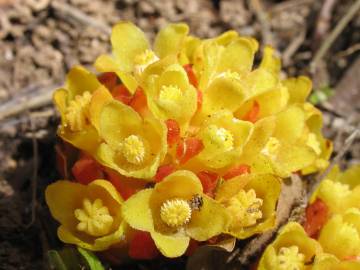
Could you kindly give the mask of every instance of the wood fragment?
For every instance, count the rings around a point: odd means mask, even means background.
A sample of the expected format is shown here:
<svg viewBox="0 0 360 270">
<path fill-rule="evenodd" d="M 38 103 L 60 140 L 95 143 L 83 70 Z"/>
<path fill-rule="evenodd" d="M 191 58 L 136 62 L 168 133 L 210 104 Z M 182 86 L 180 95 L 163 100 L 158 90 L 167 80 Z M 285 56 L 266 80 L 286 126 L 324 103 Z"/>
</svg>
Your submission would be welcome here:
<svg viewBox="0 0 360 270">
<path fill-rule="evenodd" d="M 310 73 L 315 74 L 318 65 L 329 49 L 338 36 L 340 35 L 347 25 L 350 22 L 360 9 L 360 0 L 356 0 L 348 9 L 346 13 L 337 24 L 335 28 L 333 29 L 329 35 L 324 41 L 316 53 L 313 60 L 310 64 Z"/>
<path fill-rule="evenodd" d="M 51 4 L 52 8 L 64 19 L 67 19 L 72 18 L 81 23 L 87 26 L 90 26 L 100 30 L 104 32 L 105 34 L 110 35 L 111 33 L 111 27 L 101 22 L 96 19 L 89 16 L 81 11 L 75 7 L 62 2 L 56 1 L 52 1 Z"/>
</svg>

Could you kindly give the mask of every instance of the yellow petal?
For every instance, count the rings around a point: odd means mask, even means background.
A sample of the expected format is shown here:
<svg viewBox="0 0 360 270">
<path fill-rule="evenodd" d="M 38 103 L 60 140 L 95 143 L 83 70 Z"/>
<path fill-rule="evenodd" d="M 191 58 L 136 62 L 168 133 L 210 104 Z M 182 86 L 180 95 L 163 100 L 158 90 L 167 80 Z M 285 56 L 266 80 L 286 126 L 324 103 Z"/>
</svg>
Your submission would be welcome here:
<svg viewBox="0 0 360 270">
<path fill-rule="evenodd" d="M 149 204 L 150 199 L 153 189 L 145 189 L 138 192 L 125 201 L 122 207 L 122 213 L 125 220 L 131 227 L 139 230 L 148 231 L 153 231 L 154 229 L 153 219 L 151 211 Z"/>
<path fill-rule="evenodd" d="M 86 91 L 90 92 L 91 93 L 97 89 L 98 89 L 101 84 L 100 83 L 97 79 L 97 77 L 84 68 L 80 66 L 76 66 L 71 69 L 67 75 L 66 80 L 65 87 L 68 91 L 69 95 L 68 96 L 69 100 L 73 99 L 76 95 L 81 95 Z"/>
<path fill-rule="evenodd" d="M 100 128 L 100 122 L 99 124 L 100 118 L 100 113 L 104 105 L 113 100 L 113 98 L 111 94 L 106 88 L 102 86 L 93 93 L 90 104 L 89 109 L 90 118 L 91 122 L 99 132 Z"/>
<path fill-rule="evenodd" d="M 189 244 L 190 238 L 186 236 L 178 235 L 180 236 L 168 235 L 163 234 L 153 231 L 151 235 L 157 247 L 164 256 L 170 258 L 179 257 L 184 254 Z"/>
<path fill-rule="evenodd" d="M 301 76 L 297 78 L 290 78 L 283 81 L 284 86 L 287 87 L 290 95 L 289 102 L 289 104 L 298 103 L 304 103 L 310 93 L 312 88 L 312 84 L 311 80 L 307 77 L 303 76 Z"/>
<path fill-rule="evenodd" d="M 99 123 L 100 121 L 100 134 L 103 139 L 111 146 L 116 149 L 123 139 L 133 134 L 138 134 L 142 124 L 142 120 L 138 113 L 128 106 L 116 100 L 113 100 L 104 106 L 100 114 Z"/>
<path fill-rule="evenodd" d="M 78 183 L 67 181 L 62 180 L 49 185 L 45 191 L 45 196 L 46 202 L 50 210 L 52 216 L 63 225 L 68 228 L 75 228 L 77 221 L 74 215 L 74 210 L 78 206 L 82 204 L 83 197 L 86 196 L 86 186 L 82 185 Z"/>
<path fill-rule="evenodd" d="M 357 256 L 360 254 L 360 211 L 357 209 L 351 208 L 343 215 L 336 214 L 325 224 L 320 233 L 318 242 L 323 246 L 324 251 L 336 255 L 340 259 L 344 259 L 348 257 Z"/>
<path fill-rule="evenodd" d="M 187 234 L 192 238 L 198 241 L 204 241 L 209 239 L 214 236 L 221 234 L 227 227 L 229 223 L 230 219 L 224 207 L 219 203 L 204 194 L 202 197 L 203 201 L 203 204 L 199 211 L 193 211 L 191 220 L 186 229 Z"/>
<path fill-rule="evenodd" d="M 111 37 L 111 43 L 113 48 L 113 52 L 115 56 L 121 71 L 128 72 L 133 71 L 134 61 L 135 57 L 143 52 L 150 47 L 144 33 L 137 27 L 133 24 L 129 22 L 121 22 L 113 27 Z"/>
<path fill-rule="evenodd" d="M 90 196 L 95 193 L 97 197 L 100 193 L 106 194 L 107 197 L 109 197 L 119 205 L 121 205 L 123 201 L 123 200 L 120 195 L 116 189 L 109 181 L 101 179 L 97 179 L 97 180 L 92 181 L 88 186 Z M 109 205 L 106 202 L 105 200 L 105 205 Z"/>
<path fill-rule="evenodd" d="M 166 177 L 159 183 L 155 185 L 153 193 L 151 200 L 151 205 L 152 209 L 160 209 L 161 205 L 168 199 L 175 198 L 179 198 L 189 200 L 196 194 L 202 194 L 202 186 L 200 181 L 194 173 L 190 171 L 179 170 Z"/>
<path fill-rule="evenodd" d="M 271 46 L 265 46 L 263 54 L 263 58 L 260 64 L 260 68 L 265 69 L 270 72 L 274 74 L 274 75 L 278 75 L 280 71 L 281 67 L 281 65 L 280 58 L 274 55 L 275 51 Z"/>
<path fill-rule="evenodd" d="M 291 144 L 295 142 L 302 134 L 304 129 L 305 123 L 305 115 L 303 111 L 299 108 L 295 106 L 292 106 L 277 115 L 276 124 L 276 128 L 274 132 L 274 136 L 281 142 L 285 141 L 287 143 Z"/>
<path fill-rule="evenodd" d="M 65 115 L 67 104 L 68 96 L 68 92 L 66 89 L 62 88 L 60 88 L 55 91 L 53 95 L 53 101 L 59 112 L 60 112 L 62 124 L 66 123 L 65 122 Z"/>
<path fill-rule="evenodd" d="M 213 81 L 203 94 L 203 110 L 205 114 L 207 114 L 221 110 L 225 109 L 233 112 L 240 107 L 243 102 L 245 98 L 244 90 L 241 84 L 236 80 L 230 78 L 220 77 L 213 80 Z"/>
<path fill-rule="evenodd" d="M 64 226 L 59 226 L 57 233 L 59 238 L 62 242 L 70 244 L 74 244 L 85 249 L 95 251 L 100 251 L 108 249 L 112 245 L 117 244 L 124 241 L 123 235 L 124 233 L 124 223 L 121 223 L 118 229 L 114 233 L 96 239 L 88 238 L 81 239 L 78 235 L 72 232 Z"/>
<path fill-rule="evenodd" d="M 154 45 L 154 49 L 157 55 L 161 58 L 165 57 L 172 54 L 176 54 L 180 51 L 186 37 L 189 31 L 188 26 L 184 23 L 178 23 L 176 24 L 168 24 L 165 28 L 161 29 L 156 37 Z"/>
<path fill-rule="evenodd" d="M 65 128 L 59 127 L 57 134 L 64 140 L 78 148 L 85 151 L 90 153 L 94 152 L 100 142 L 97 130 L 94 127 L 90 126 L 78 132 L 72 132 Z"/>
<path fill-rule="evenodd" d="M 229 71 L 236 72 L 240 74 L 244 72 L 249 72 L 252 68 L 254 57 L 256 51 L 253 50 L 253 46 L 251 41 L 247 38 L 238 38 L 230 43 L 225 49 L 222 54 L 218 66 L 218 72 Z M 238 60 L 241 59 L 241 61 Z"/>
</svg>

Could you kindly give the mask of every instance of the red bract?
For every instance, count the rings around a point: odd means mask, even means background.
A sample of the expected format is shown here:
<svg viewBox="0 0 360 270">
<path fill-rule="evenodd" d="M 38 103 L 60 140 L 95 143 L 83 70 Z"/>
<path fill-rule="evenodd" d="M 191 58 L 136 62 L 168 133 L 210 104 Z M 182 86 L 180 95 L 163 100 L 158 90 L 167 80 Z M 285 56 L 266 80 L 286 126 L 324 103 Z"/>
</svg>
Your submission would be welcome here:
<svg viewBox="0 0 360 270">
<path fill-rule="evenodd" d="M 190 83 L 195 87 L 199 86 L 198 85 L 198 81 L 196 76 L 192 68 L 192 65 L 190 64 L 188 64 L 183 66 L 186 72 Z"/>
<path fill-rule="evenodd" d="M 166 164 L 168 165 L 163 165 L 159 167 L 156 174 L 154 178 L 155 178 L 155 182 L 161 182 L 164 178 L 176 170 L 175 166 L 172 164 Z"/>
<path fill-rule="evenodd" d="M 199 242 L 195 240 L 191 239 L 190 240 L 189 245 L 185 253 L 185 255 L 190 256 L 194 254 L 196 250 L 199 246 Z"/>
<path fill-rule="evenodd" d="M 129 104 L 133 109 L 139 113 L 140 113 L 146 108 L 147 104 L 146 96 L 143 90 L 139 87 L 138 87 L 135 92 L 132 99 Z"/>
<path fill-rule="evenodd" d="M 304 228 L 306 232 L 310 237 L 315 238 L 317 237 L 319 232 L 328 219 L 328 208 L 326 204 L 320 199 L 316 199 L 316 201 L 309 205 L 306 209 L 306 222 L 305 220 Z"/>
<path fill-rule="evenodd" d="M 73 165 L 72 169 L 72 173 L 74 177 L 79 183 L 84 184 L 88 184 L 94 180 L 104 178 L 104 175 L 101 166 L 93 159 L 89 157 L 82 157 Z"/>
<path fill-rule="evenodd" d="M 258 102 L 256 101 L 254 101 L 254 102 L 251 109 L 250 110 L 243 118 L 243 120 L 248 121 L 255 123 L 258 119 L 258 117 L 260 110 L 260 106 Z"/>
<path fill-rule="evenodd" d="M 197 110 L 200 110 L 202 106 L 203 99 L 203 95 L 202 91 L 201 91 L 197 89 Z"/>
<path fill-rule="evenodd" d="M 208 196 L 213 197 L 215 189 L 217 185 L 218 181 L 219 178 L 217 174 L 212 172 L 206 171 L 202 171 L 197 174 L 197 175 L 201 182 L 203 187 L 203 192 L 208 195 Z"/>
<path fill-rule="evenodd" d="M 129 256 L 134 259 L 152 259 L 156 258 L 159 254 L 159 252 L 149 232 L 140 231 L 136 231 L 130 243 L 129 248 Z"/>
<path fill-rule="evenodd" d="M 132 99 L 132 96 L 128 90 L 123 84 L 120 84 L 113 87 L 111 92 L 113 97 L 118 100 L 122 102 L 128 106 Z"/>
<path fill-rule="evenodd" d="M 176 155 L 181 165 L 185 163 L 193 157 L 197 155 L 197 154 L 201 152 L 204 146 L 201 140 L 196 138 L 188 138 L 179 143 L 176 151 Z"/>
<path fill-rule="evenodd" d="M 103 73 L 98 76 L 98 80 L 106 87 L 110 90 L 117 85 L 118 78 L 116 74 L 117 73 L 111 72 L 106 72 L 104 73 Z"/>
<path fill-rule="evenodd" d="M 107 177 L 108 179 L 115 187 L 120 194 L 123 199 L 125 200 L 127 199 L 137 192 L 137 190 L 136 188 L 129 185 L 127 185 L 125 181 L 122 181 L 121 176 L 117 173 L 113 171 L 109 170 L 106 170 Z"/>
<path fill-rule="evenodd" d="M 251 169 L 250 166 L 244 164 L 237 166 L 233 168 L 232 168 L 223 175 L 223 178 L 226 180 L 230 179 L 235 177 L 246 173 L 250 173 Z"/>
<path fill-rule="evenodd" d="M 167 142 L 170 147 L 175 144 L 180 140 L 180 129 L 179 125 L 176 120 L 171 119 L 169 119 L 165 121 L 168 130 L 167 137 Z"/>
</svg>

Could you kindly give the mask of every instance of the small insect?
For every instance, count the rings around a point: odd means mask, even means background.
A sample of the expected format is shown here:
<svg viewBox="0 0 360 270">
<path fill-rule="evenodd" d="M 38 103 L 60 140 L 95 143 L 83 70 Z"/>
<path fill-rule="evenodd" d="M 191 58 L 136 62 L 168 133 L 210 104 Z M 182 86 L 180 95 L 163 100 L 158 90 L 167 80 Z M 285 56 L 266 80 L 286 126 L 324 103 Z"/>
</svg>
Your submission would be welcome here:
<svg viewBox="0 0 360 270">
<path fill-rule="evenodd" d="M 193 210 L 197 210 L 199 211 L 203 205 L 203 198 L 199 195 L 197 194 L 193 196 L 189 201 L 190 208 Z"/>
</svg>

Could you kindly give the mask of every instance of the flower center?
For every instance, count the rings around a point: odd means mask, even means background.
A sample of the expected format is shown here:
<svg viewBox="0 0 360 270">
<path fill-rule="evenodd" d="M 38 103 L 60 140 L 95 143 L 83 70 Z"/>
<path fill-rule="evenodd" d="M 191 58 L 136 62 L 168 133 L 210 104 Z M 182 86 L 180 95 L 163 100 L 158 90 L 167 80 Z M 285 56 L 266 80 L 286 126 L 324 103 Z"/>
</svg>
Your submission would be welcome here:
<svg viewBox="0 0 360 270">
<path fill-rule="evenodd" d="M 260 209 L 263 203 L 262 199 L 256 197 L 256 193 L 253 189 L 247 190 L 249 191 L 242 190 L 232 197 L 224 202 L 225 207 L 227 208 L 234 220 L 233 225 L 235 227 L 245 227 L 254 225 L 258 219 L 262 218 L 262 213 Z"/>
<path fill-rule="evenodd" d="M 81 95 L 77 95 L 74 99 L 70 101 L 65 113 L 65 122 L 66 122 L 65 126 L 69 125 L 71 130 L 74 131 L 81 131 L 85 126 L 87 124 L 88 114 L 89 105 L 91 100 L 92 95 L 87 91 Z"/>
<path fill-rule="evenodd" d="M 180 199 L 172 199 L 164 202 L 161 207 L 160 212 L 160 216 L 161 218 L 168 226 L 173 227 L 178 227 L 187 224 L 190 220 L 192 211 L 190 206 L 188 202 L 186 200 Z"/>
<path fill-rule="evenodd" d="M 178 86 L 170 85 L 169 86 L 163 85 L 160 92 L 159 98 L 161 101 L 170 102 L 177 102 L 181 99 L 182 95 L 181 89 Z"/>
<path fill-rule="evenodd" d="M 321 149 L 319 141 L 317 139 L 315 134 L 314 133 L 310 133 L 307 139 L 307 143 L 306 141 L 307 146 L 308 146 L 312 149 L 313 149 L 316 154 L 319 155 L 321 154 Z"/>
<path fill-rule="evenodd" d="M 274 137 L 270 137 L 264 148 L 262 149 L 261 153 L 267 156 L 268 156 L 272 157 L 276 155 L 278 150 L 280 146 L 280 143 L 278 139 Z"/>
<path fill-rule="evenodd" d="M 124 139 L 124 140 L 122 144 L 121 145 L 121 150 L 123 155 L 127 161 L 133 164 L 137 165 L 143 162 L 145 157 L 145 153 L 146 153 L 144 144 L 142 140 L 139 136 L 133 135 L 131 135 Z"/>
<path fill-rule="evenodd" d="M 83 209 L 77 209 L 73 212 L 76 218 L 79 222 L 76 228 L 80 231 L 84 232 L 92 236 L 102 236 L 107 234 L 110 232 L 113 222 L 113 217 L 109 213 L 109 211 L 107 207 L 103 205 L 102 199 L 97 199 L 92 203 L 87 197 L 83 201 Z"/>
<path fill-rule="evenodd" d="M 202 141 L 206 150 L 211 152 L 218 151 L 224 152 L 229 151 L 233 149 L 234 141 L 234 139 L 232 135 L 229 131 L 224 128 L 220 128 L 215 125 L 208 125 L 203 131 L 201 135 Z"/>
<path fill-rule="evenodd" d="M 146 67 L 160 59 L 155 55 L 156 54 L 152 51 L 147 49 L 142 53 L 136 56 L 134 60 L 135 65 L 134 67 L 134 71 L 136 75 L 140 75 L 145 69 Z"/>
<path fill-rule="evenodd" d="M 223 72 L 218 75 L 218 77 L 222 77 L 232 79 L 240 80 L 240 75 L 236 72 L 231 72 L 230 70 L 226 70 L 228 71 Z"/>
<path fill-rule="evenodd" d="M 291 246 L 289 247 L 281 247 L 277 256 L 279 266 L 279 270 L 289 270 L 287 269 L 295 270 L 299 270 L 304 269 L 305 256 L 301 253 L 299 252 L 299 248 L 296 246 Z"/>
</svg>

